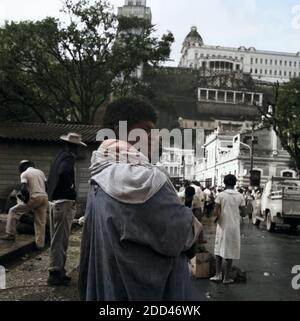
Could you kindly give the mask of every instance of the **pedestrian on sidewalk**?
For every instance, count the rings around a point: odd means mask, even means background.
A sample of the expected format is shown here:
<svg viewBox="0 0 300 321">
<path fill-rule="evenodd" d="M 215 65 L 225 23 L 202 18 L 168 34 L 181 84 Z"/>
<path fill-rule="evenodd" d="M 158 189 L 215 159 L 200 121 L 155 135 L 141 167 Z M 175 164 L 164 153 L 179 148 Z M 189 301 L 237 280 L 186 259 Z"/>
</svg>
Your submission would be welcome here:
<svg viewBox="0 0 300 321">
<path fill-rule="evenodd" d="M 34 216 L 34 224 L 36 248 L 39 250 L 43 249 L 45 245 L 45 234 L 48 204 L 48 197 L 46 191 L 46 178 L 44 173 L 35 167 L 34 163 L 28 160 L 20 161 L 19 168 L 21 183 L 21 188 L 18 196 L 21 200 L 20 202 L 9 210 L 6 228 L 6 236 L 2 238 L 2 240 L 11 241 L 15 241 L 17 221 L 18 222 L 22 216 L 28 214 L 33 210 Z"/>
<path fill-rule="evenodd" d="M 215 202 L 215 209 L 214 213 L 217 218 L 217 226 L 215 244 L 216 268 L 216 275 L 209 280 L 220 283 L 223 279 L 223 284 L 229 284 L 235 282 L 230 277 L 233 260 L 237 260 L 240 259 L 240 213 L 245 211 L 245 198 L 237 191 L 234 190 L 237 180 L 235 176 L 230 174 L 224 178 L 225 189 L 226 190 L 217 195 Z M 222 279 L 222 264 L 224 260 L 224 276 Z"/>
<path fill-rule="evenodd" d="M 65 265 L 67 256 L 67 252 L 72 223 L 73 220 L 76 214 L 76 198 L 77 196 L 75 182 L 75 173 L 74 169 L 78 146 L 86 146 L 81 139 L 81 135 L 74 133 L 69 133 L 68 135 L 59 137 L 61 140 L 65 142 L 65 147 L 56 157 L 51 167 L 48 182 L 48 190 L 49 200 L 51 201 L 50 220 L 51 245 L 50 248 L 50 265 L 49 270 L 48 285 L 68 285 L 72 281 L 70 277 L 66 275 Z"/>
<path fill-rule="evenodd" d="M 107 106 L 103 127 L 114 131 L 117 138 L 104 140 L 97 151 L 93 152 L 91 170 L 92 176 L 85 216 L 85 221 L 82 239 L 79 278 L 79 287 L 81 299 L 87 301 L 137 301 L 186 300 L 190 290 L 189 285 L 190 277 L 187 252 L 197 240 L 202 226 L 193 215 L 191 209 L 180 204 L 176 191 L 167 175 L 151 162 L 155 149 L 153 143 L 158 139 L 153 132 L 157 118 L 156 114 L 152 106 L 142 100 L 134 98 L 121 98 Z M 120 121 L 127 121 L 127 134 L 131 133 L 132 139 L 120 138 L 118 129 Z M 139 129 L 138 137 L 132 134 L 133 129 Z"/>
</svg>

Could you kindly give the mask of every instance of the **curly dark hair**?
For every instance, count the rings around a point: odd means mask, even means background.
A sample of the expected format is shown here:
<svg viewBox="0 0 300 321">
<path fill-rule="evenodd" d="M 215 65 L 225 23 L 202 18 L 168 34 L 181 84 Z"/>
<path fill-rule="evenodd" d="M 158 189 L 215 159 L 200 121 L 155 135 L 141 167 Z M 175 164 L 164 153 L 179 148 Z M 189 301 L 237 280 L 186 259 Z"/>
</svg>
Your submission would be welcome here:
<svg viewBox="0 0 300 321">
<path fill-rule="evenodd" d="M 128 121 L 128 129 L 134 125 L 142 121 L 151 121 L 156 124 L 157 120 L 157 115 L 155 111 L 153 106 L 149 103 L 139 98 L 129 97 L 124 97 L 117 100 L 108 105 L 104 116 L 103 123 L 103 128 L 108 128 L 114 130 L 118 127 L 120 121 Z"/>
<path fill-rule="evenodd" d="M 230 174 L 228 175 L 226 175 L 224 179 L 224 184 L 227 186 L 233 187 L 235 186 L 237 182 L 237 178 L 234 175 Z"/>
</svg>

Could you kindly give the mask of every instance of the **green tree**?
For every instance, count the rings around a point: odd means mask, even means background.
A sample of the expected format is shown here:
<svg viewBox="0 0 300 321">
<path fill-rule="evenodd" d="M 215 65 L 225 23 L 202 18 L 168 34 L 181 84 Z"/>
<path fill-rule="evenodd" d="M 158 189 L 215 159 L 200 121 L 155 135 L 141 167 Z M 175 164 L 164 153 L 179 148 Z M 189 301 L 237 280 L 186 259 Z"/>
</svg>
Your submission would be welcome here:
<svg viewBox="0 0 300 321">
<path fill-rule="evenodd" d="M 50 121 L 86 123 L 92 122 L 96 111 L 112 94 L 119 95 L 125 95 L 142 86 L 142 82 L 133 75 L 139 66 L 146 65 L 157 65 L 169 57 L 171 44 L 174 40 L 172 33 L 164 34 L 161 39 L 153 36 L 154 27 L 145 20 L 130 18 L 119 18 L 115 15 L 109 2 L 105 0 L 65 0 L 63 11 L 66 17 L 65 22 L 50 17 L 38 22 L 28 21 L 6 23 L 0 30 L 0 106 L 3 111 L 2 115 L 10 118 L 26 120 L 38 119 L 43 122 Z"/>
<path fill-rule="evenodd" d="M 273 97 L 275 97 L 274 102 L 265 108 L 259 108 L 263 116 L 266 123 L 272 127 L 280 139 L 282 144 L 283 148 L 287 150 L 291 157 L 293 165 L 296 171 L 300 174 L 300 116 L 299 118 L 300 110 L 300 79 L 292 79 L 291 81 L 280 86 L 277 84 Z"/>
</svg>

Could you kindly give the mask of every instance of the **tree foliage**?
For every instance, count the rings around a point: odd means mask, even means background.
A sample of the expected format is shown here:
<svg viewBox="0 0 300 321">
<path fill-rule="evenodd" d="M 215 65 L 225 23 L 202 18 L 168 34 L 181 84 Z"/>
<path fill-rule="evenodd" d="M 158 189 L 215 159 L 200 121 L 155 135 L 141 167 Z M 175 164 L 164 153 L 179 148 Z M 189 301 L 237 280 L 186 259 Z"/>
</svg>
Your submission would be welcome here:
<svg viewBox="0 0 300 321">
<path fill-rule="evenodd" d="M 275 88 L 274 101 L 271 105 L 271 109 L 269 105 L 265 108 L 260 108 L 266 123 L 272 127 L 280 139 L 283 147 L 288 151 L 292 159 L 295 168 L 300 175 L 300 99 L 300 79 L 292 79 L 291 81 Z"/>
<path fill-rule="evenodd" d="M 142 64 L 156 65 L 168 58 L 171 45 L 174 40 L 172 33 L 164 34 L 161 39 L 153 36 L 154 26 L 142 19 L 128 18 L 123 17 L 119 19 L 113 12 L 111 5 L 105 0 L 65 0 L 62 11 L 65 15 L 65 20 L 61 20 L 49 17 L 41 21 L 6 22 L 0 30 L 0 105 L 2 117 L 20 120 L 28 120 L 37 119 L 44 122 L 50 121 L 86 123 L 92 122 L 95 112 L 113 93 L 117 95 L 125 95 L 142 84 L 135 78 L 134 73 Z"/>
</svg>

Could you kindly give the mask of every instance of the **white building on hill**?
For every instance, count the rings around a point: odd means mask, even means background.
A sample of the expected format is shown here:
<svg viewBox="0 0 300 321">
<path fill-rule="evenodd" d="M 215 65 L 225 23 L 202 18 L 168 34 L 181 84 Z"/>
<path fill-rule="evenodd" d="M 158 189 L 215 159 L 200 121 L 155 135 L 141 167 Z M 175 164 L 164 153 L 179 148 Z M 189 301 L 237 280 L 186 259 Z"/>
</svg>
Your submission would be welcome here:
<svg viewBox="0 0 300 321">
<path fill-rule="evenodd" d="M 227 71 L 229 72 L 241 70 L 245 73 L 249 73 L 254 79 L 269 82 L 286 82 L 293 78 L 300 77 L 300 50 L 296 53 L 290 53 L 271 51 L 258 50 L 253 47 L 247 48 L 243 46 L 235 48 L 216 46 L 211 46 L 205 45 L 203 40 L 198 32 L 196 27 L 192 27 L 185 39 L 182 47 L 181 56 L 179 67 L 186 68 L 193 68 L 197 69 L 201 68 L 219 71 L 223 73 Z"/>
</svg>

